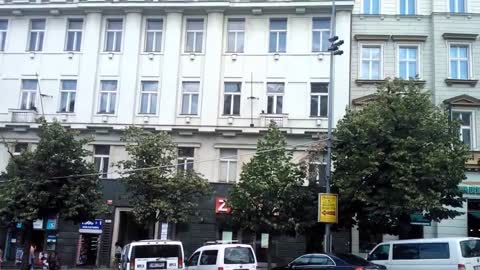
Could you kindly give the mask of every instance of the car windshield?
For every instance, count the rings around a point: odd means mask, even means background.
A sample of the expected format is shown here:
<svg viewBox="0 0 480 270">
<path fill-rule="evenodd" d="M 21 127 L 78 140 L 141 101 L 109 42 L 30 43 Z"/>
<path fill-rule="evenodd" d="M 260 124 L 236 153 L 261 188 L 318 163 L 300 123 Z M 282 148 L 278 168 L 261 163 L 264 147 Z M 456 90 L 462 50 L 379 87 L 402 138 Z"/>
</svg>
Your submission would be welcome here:
<svg viewBox="0 0 480 270">
<path fill-rule="evenodd" d="M 465 241 L 461 241 L 460 244 L 462 255 L 465 258 L 480 257 L 480 240 L 467 240 Z"/>
<path fill-rule="evenodd" d="M 140 246 L 134 246 L 132 249 L 132 258 L 165 258 L 178 257 L 182 257 L 181 250 L 179 245 L 144 245 Z"/>
<path fill-rule="evenodd" d="M 254 262 L 254 257 L 251 249 L 247 247 L 233 247 L 229 248 L 225 248 L 225 252 L 224 261 L 225 264 L 253 264 Z"/>
<path fill-rule="evenodd" d="M 366 260 L 360 257 L 350 254 L 336 254 L 335 256 L 348 263 L 355 266 L 367 266 L 371 264 Z"/>
</svg>

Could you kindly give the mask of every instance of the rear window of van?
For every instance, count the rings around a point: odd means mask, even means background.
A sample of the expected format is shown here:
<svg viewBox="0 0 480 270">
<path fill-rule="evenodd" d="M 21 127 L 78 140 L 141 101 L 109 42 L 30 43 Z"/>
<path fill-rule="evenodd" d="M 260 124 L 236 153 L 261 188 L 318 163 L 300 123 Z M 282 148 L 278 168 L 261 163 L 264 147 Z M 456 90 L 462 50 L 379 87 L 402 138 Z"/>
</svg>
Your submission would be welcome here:
<svg viewBox="0 0 480 270">
<path fill-rule="evenodd" d="M 161 258 L 182 257 L 182 254 L 180 245 L 143 245 L 139 246 L 132 246 L 132 258 Z"/>
<path fill-rule="evenodd" d="M 428 259 L 450 259 L 449 248 L 449 243 L 406 243 L 404 244 L 393 244 L 393 260 L 405 260 Z"/>
<path fill-rule="evenodd" d="M 253 254 L 251 248 L 245 247 L 232 247 L 228 248 L 225 248 L 224 264 L 254 264 L 255 262 Z"/>
<path fill-rule="evenodd" d="M 461 241 L 460 244 L 461 249 L 462 257 L 466 258 L 479 257 L 480 257 L 480 240 L 464 240 L 466 241 Z"/>
</svg>

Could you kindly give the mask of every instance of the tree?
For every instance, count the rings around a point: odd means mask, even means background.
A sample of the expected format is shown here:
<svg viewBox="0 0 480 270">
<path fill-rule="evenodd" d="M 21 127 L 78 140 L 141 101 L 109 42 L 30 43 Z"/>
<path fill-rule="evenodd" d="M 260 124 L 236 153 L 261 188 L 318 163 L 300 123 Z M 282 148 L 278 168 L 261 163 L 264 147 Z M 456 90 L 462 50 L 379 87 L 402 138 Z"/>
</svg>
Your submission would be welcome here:
<svg viewBox="0 0 480 270">
<path fill-rule="evenodd" d="M 7 181 L 0 186 L 0 215 L 5 222 L 22 223 L 24 247 L 24 253 L 22 265 L 22 269 L 28 269 L 28 261 L 30 244 L 33 228 L 33 221 L 50 216 L 57 216 L 62 219 L 78 222 L 94 219 L 96 213 L 101 210 L 100 204 L 101 196 L 99 177 L 95 173 L 94 165 L 84 160 L 91 153 L 83 147 L 90 141 L 86 139 L 77 139 L 77 133 L 61 126 L 59 122 L 47 123 L 43 118 L 38 132 L 39 142 L 35 151 L 26 151 L 17 157 L 12 154 L 4 177 Z"/>
<path fill-rule="evenodd" d="M 165 132 L 158 132 L 154 133 L 137 127 L 130 127 L 125 132 L 122 141 L 126 142 L 126 149 L 131 159 L 119 162 L 119 166 L 123 169 L 122 180 L 126 187 L 133 210 L 134 215 L 138 221 L 144 224 L 152 224 L 156 222 L 166 222 L 174 224 L 186 223 L 195 215 L 199 200 L 210 193 L 210 187 L 207 181 L 193 170 L 177 170 L 175 166 L 177 158 L 177 146 L 173 141 L 171 136 Z M 172 236 L 175 237 L 175 231 Z"/>
<path fill-rule="evenodd" d="M 459 124 L 455 121 L 450 121 L 447 112 L 432 104 L 431 94 L 424 90 L 413 81 L 405 81 L 396 79 L 379 86 L 376 99 L 361 109 L 348 111 L 345 117 L 338 123 L 335 133 L 333 157 L 335 171 L 333 180 L 340 196 L 341 215 L 346 225 L 358 224 L 362 228 L 373 228 L 375 232 L 402 235 L 410 230 L 411 214 L 423 214 L 426 219 L 436 221 L 455 217 L 461 213 L 453 208 L 462 207 L 463 200 L 461 191 L 457 187 L 460 182 L 465 179 L 464 166 L 467 156 L 467 147 L 459 140 Z"/>
<path fill-rule="evenodd" d="M 278 127 L 272 122 L 265 136 L 258 140 L 255 156 L 243 166 L 239 181 L 233 188 L 228 197 L 228 203 L 232 210 L 233 220 L 243 229 L 259 233 L 270 233 L 270 242 L 273 235 L 295 232 L 302 220 L 303 209 L 309 196 L 303 185 L 305 181 L 304 168 L 292 162 L 292 153 L 286 150 L 287 142 Z M 271 259 L 270 252 L 267 252 L 268 266 L 271 269 Z"/>
</svg>

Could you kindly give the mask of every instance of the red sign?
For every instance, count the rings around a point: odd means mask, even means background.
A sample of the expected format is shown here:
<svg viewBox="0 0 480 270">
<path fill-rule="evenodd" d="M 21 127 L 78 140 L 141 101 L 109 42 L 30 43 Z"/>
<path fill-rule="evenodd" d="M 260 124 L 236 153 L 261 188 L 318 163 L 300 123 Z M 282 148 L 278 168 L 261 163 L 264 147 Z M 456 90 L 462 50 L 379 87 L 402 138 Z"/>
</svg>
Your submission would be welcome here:
<svg viewBox="0 0 480 270">
<path fill-rule="evenodd" d="M 226 198 L 224 197 L 216 197 L 215 206 L 215 213 L 218 214 L 230 214 L 232 210 L 231 208 L 226 205 Z"/>
</svg>

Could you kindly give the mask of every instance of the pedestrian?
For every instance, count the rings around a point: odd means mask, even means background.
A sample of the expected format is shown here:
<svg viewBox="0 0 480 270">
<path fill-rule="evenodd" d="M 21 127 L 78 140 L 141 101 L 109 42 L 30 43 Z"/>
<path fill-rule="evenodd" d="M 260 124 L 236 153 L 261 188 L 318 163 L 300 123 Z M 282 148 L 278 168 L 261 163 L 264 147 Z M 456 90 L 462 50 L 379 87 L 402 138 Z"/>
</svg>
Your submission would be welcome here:
<svg viewBox="0 0 480 270">
<path fill-rule="evenodd" d="M 61 267 L 60 262 L 56 253 L 57 252 L 52 252 L 48 257 L 47 261 L 48 265 L 48 269 L 51 270 L 60 270 Z"/>
<path fill-rule="evenodd" d="M 115 256 L 114 265 L 114 269 L 119 269 L 120 262 L 122 250 L 122 245 L 118 242 L 116 242 L 115 245 Z"/>
<path fill-rule="evenodd" d="M 34 270 L 35 258 L 35 250 L 36 248 L 34 244 L 31 244 L 29 254 L 29 268 L 30 270 Z"/>
</svg>

